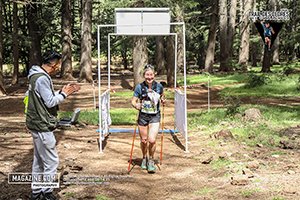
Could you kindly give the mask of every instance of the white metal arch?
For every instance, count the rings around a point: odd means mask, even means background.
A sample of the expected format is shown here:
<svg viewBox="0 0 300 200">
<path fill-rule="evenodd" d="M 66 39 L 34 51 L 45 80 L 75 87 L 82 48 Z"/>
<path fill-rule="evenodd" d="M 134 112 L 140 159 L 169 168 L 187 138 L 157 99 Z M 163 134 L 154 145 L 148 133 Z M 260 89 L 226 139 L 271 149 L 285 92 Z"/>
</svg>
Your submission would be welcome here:
<svg viewBox="0 0 300 200">
<path fill-rule="evenodd" d="M 123 26 L 154 26 L 152 25 L 159 26 L 156 24 L 142 24 L 144 25 L 138 24 L 123 25 L 109 24 L 104 25 L 97 25 L 97 38 L 98 60 L 98 106 L 99 110 L 98 114 L 99 122 L 98 126 L 99 138 L 99 149 L 100 153 L 103 153 L 103 148 L 102 141 L 103 139 L 102 122 L 101 93 L 101 64 L 100 60 L 101 50 L 101 44 L 100 40 L 101 36 L 101 28 L 107 28 Z M 175 64 L 174 69 L 175 67 L 174 80 L 174 87 L 176 90 L 177 86 L 177 42 L 178 38 L 177 33 L 167 33 L 163 34 L 159 33 L 158 34 L 154 33 L 128 33 L 124 34 L 116 33 L 109 33 L 108 36 L 108 91 L 110 88 L 110 36 L 175 36 Z M 185 144 L 185 151 L 188 152 L 188 147 L 187 124 L 187 105 L 186 98 L 187 100 L 186 81 L 186 49 L 185 30 L 185 26 L 184 22 L 172 22 L 174 23 L 162 24 L 158 24 L 163 26 L 167 25 L 180 26 L 182 27 L 183 39 L 183 54 L 184 76 L 184 95 L 185 99 L 184 104 L 184 122 L 185 126 L 183 132 L 184 130 Z"/>
</svg>

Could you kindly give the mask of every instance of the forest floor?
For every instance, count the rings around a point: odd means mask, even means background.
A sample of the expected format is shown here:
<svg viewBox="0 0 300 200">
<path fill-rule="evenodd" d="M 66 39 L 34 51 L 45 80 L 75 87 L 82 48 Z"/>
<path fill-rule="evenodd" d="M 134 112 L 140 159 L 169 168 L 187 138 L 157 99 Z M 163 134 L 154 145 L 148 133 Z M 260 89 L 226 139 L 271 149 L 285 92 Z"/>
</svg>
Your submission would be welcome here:
<svg viewBox="0 0 300 200">
<path fill-rule="evenodd" d="M 135 147 L 133 156 L 135 165 L 128 176 L 127 171 L 128 162 L 132 139 L 132 134 L 122 133 L 113 133 L 107 138 L 104 153 L 100 154 L 97 143 L 98 135 L 96 131 L 96 126 L 87 125 L 86 127 L 74 127 L 70 129 L 55 131 L 58 152 L 60 160 L 59 171 L 63 173 L 63 180 L 78 180 L 83 177 L 106 178 L 106 182 L 98 181 L 88 184 L 65 184 L 62 180 L 59 188 L 54 190 L 61 199 L 69 200 L 82 199 L 168 199 L 172 200 L 191 199 L 265 199 L 269 200 L 300 199 L 300 148 L 284 149 L 260 145 L 252 147 L 237 141 L 233 138 L 215 138 L 203 133 L 199 130 L 189 130 L 189 152 L 184 152 L 184 138 L 179 134 L 174 135 L 164 134 L 164 140 L 163 163 L 155 174 L 149 174 L 145 171 L 141 170 L 139 166 L 141 155 L 138 138 L 135 142 Z M 25 128 L 25 120 L 22 101 L 26 87 L 9 88 L 9 95 L 0 98 L 0 149 L 1 153 L 0 160 L 0 200 L 28 199 L 31 191 L 29 184 L 22 185 L 8 184 L 7 177 L 9 173 L 17 172 L 30 173 L 33 156 L 32 136 Z M 88 84 L 81 84 L 81 89 L 78 94 L 70 97 L 61 106 L 62 111 L 71 111 L 78 107 L 82 109 L 93 109 L 93 87 Z M 207 88 L 199 86 L 188 89 L 188 112 L 198 109 L 207 109 Z M 212 86 L 211 103 L 213 107 L 218 107 L 223 105 L 219 99 L 218 94 L 222 87 Z M 166 126 L 172 128 L 173 102 L 168 102 L 166 109 Z M 124 80 L 130 82 L 130 79 L 124 78 L 120 79 L 116 76 L 112 80 L 113 89 L 117 91 L 124 87 Z M 122 107 L 130 109 L 130 101 L 126 100 L 115 102 L 111 100 L 112 107 Z M 160 136 L 158 136 L 156 157 L 159 158 L 160 144 Z M 60 88 L 64 81 L 55 80 L 55 87 Z M 296 134 L 300 135 L 300 126 L 291 128 Z M 267 103 L 270 99 L 261 102 Z"/>
</svg>

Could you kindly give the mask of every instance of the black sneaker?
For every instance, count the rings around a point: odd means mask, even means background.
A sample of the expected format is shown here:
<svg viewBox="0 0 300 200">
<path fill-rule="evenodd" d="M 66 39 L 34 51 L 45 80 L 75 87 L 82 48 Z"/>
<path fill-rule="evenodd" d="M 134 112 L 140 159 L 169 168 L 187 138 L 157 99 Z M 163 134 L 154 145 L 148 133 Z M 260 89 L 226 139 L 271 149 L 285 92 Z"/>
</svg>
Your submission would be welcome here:
<svg viewBox="0 0 300 200">
<path fill-rule="evenodd" d="M 44 195 L 44 199 L 42 200 L 57 200 L 57 199 L 52 192 L 48 192 L 50 193 L 45 193 Z"/>
<path fill-rule="evenodd" d="M 30 200 L 43 200 L 44 198 L 43 193 L 42 192 L 35 194 L 36 193 L 32 193 L 31 196 Z"/>
</svg>

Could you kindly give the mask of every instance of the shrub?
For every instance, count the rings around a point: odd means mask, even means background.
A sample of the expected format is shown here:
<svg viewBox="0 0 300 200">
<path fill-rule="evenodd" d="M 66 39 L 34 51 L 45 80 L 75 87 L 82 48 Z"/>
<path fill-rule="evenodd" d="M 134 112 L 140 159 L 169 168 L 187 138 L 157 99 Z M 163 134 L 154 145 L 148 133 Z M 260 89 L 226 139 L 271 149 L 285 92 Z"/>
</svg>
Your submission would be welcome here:
<svg viewBox="0 0 300 200">
<path fill-rule="evenodd" d="M 247 80 L 245 87 L 248 88 L 253 88 L 261 86 L 266 85 L 270 82 L 270 78 L 267 76 L 263 74 L 262 75 L 250 74 Z"/>
<path fill-rule="evenodd" d="M 297 90 L 300 91 L 300 75 L 297 82 Z"/>
<path fill-rule="evenodd" d="M 283 69 L 282 74 L 286 76 L 288 76 L 294 73 L 295 72 L 294 68 L 293 68 L 289 66 L 285 66 Z"/>
<path fill-rule="evenodd" d="M 226 96 L 222 98 L 223 103 L 226 108 L 226 115 L 232 116 L 233 115 L 239 112 L 239 110 L 241 102 L 239 98 L 238 97 L 230 96 Z"/>
</svg>

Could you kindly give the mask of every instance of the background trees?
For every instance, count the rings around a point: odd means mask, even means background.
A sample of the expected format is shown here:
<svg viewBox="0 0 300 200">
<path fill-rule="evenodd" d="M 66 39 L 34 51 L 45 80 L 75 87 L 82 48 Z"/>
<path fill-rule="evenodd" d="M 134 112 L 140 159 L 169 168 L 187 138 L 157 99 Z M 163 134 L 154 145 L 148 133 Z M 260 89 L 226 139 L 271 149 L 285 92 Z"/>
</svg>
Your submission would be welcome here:
<svg viewBox="0 0 300 200">
<path fill-rule="evenodd" d="M 272 70 L 272 63 L 277 64 L 289 62 L 296 62 L 300 56 L 300 16 L 300 4 L 295 0 L 288 1 L 276 0 L 265 1 L 261 0 L 205 0 L 201 1 L 193 0 L 182 1 L 178 0 L 123 0 L 119 1 L 105 0 L 73 0 L 51 1 L 42 0 L 32 1 L 11 1 L 0 0 L 0 72 L 4 75 L 0 82 L 16 84 L 19 76 L 26 76 L 31 66 L 41 62 L 41 52 L 50 49 L 62 50 L 63 57 L 62 68 L 62 77 L 68 79 L 78 78 L 84 81 L 93 82 L 93 70 L 96 66 L 92 59 L 97 57 L 96 38 L 97 40 L 96 25 L 114 23 L 114 8 L 139 6 L 148 7 L 169 7 L 171 11 L 172 21 L 185 21 L 186 25 L 187 51 L 187 58 L 188 68 L 195 66 L 200 70 L 205 68 L 206 71 L 227 71 L 246 70 L 250 63 L 261 66 L 264 73 Z M 148 63 L 155 65 L 159 74 L 168 74 L 169 79 L 173 72 L 174 65 L 172 57 L 174 39 L 167 37 L 150 37 L 146 39 L 141 37 L 117 37 L 112 39 L 112 52 L 113 64 L 135 72 L 136 82 L 140 81 L 138 75 L 141 67 Z M 280 8 L 289 8 L 291 13 L 291 20 L 285 23 L 282 31 L 279 39 L 274 43 L 274 52 L 266 53 L 262 57 L 261 49 L 263 44 L 253 23 L 246 15 L 252 10 L 275 10 Z M 182 65 L 182 36 L 178 28 L 174 27 L 179 34 L 178 41 L 178 68 L 180 72 Z M 103 30 L 101 41 L 103 49 L 101 57 L 106 57 L 107 33 L 114 30 Z M 168 84 L 172 85 L 173 81 L 168 79 Z"/>
</svg>

